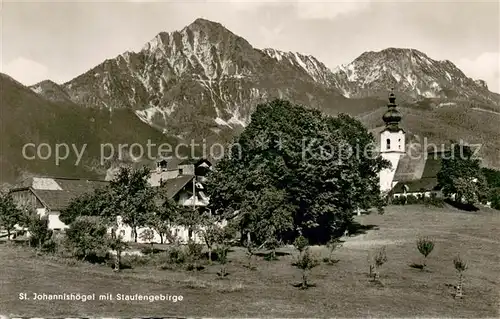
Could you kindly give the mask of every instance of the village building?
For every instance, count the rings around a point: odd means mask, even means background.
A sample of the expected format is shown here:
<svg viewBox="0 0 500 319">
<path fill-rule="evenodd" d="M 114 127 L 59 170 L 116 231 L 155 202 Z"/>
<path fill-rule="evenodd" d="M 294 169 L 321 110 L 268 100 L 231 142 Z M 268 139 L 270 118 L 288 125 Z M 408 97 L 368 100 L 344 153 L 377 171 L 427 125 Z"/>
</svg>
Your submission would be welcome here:
<svg viewBox="0 0 500 319">
<path fill-rule="evenodd" d="M 73 200 L 87 193 L 92 193 L 95 189 L 107 186 L 110 181 L 85 179 L 44 177 L 32 177 L 9 191 L 19 206 L 30 208 L 40 216 L 48 219 L 48 228 L 56 232 L 63 231 L 69 227 L 59 219 L 61 211 L 68 207 Z M 192 162 L 184 162 L 174 161 L 170 165 L 163 159 L 157 164 L 157 168 L 153 171 L 148 181 L 151 186 L 155 187 L 164 186 L 166 193 L 166 197 L 173 200 L 179 205 L 191 207 L 195 210 L 201 210 L 208 205 L 209 199 L 205 192 L 204 186 L 205 176 L 212 166 L 208 160 L 200 160 Z M 117 218 L 118 226 L 117 233 L 121 234 L 125 241 L 134 241 L 132 229 L 121 222 L 121 217 Z M 196 235 L 184 228 L 175 226 L 172 230 L 180 240 L 185 242 L 191 237 L 199 241 Z M 160 237 L 156 232 L 153 241 L 160 242 Z M 137 232 L 139 235 L 148 228 L 139 228 Z M 139 237 L 137 242 L 143 242 Z"/>
<path fill-rule="evenodd" d="M 32 177 L 16 187 L 10 190 L 14 200 L 21 207 L 33 210 L 40 216 L 48 219 L 48 228 L 55 231 L 61 231 L 69 227 L 59 220 L 60 212 L 68 207 L 72 200 L 86 193 L 88 193 L 100 187 L 107 185 L 107 181 L 97 180 L 62 178 L 40 177 Z"/>
</svg>

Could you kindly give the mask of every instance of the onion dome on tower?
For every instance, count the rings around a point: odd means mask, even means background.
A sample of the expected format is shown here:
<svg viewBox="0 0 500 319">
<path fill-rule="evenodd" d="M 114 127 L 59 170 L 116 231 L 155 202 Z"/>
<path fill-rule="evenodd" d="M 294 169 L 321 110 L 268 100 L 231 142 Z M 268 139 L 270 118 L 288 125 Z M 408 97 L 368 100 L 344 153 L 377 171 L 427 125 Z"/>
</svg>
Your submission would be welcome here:
<svg viewBox="0 0 500 319">
<path fill-rule="evenodd" d="M 386 129 L 390 130 L 391 131 L 397 131 L 402 130 L 399 128 L 399 124 L 402 118 L 401 113 L 396 109 L 397 105 L 395 102 L 396 98 L 394 93 L 394 89 L 391 89 L 391 93 L 389 95 L 389 104 L 387 105 L 388 109 L 384 114 L 382 118 L 386 125 Z"/>
</svg>

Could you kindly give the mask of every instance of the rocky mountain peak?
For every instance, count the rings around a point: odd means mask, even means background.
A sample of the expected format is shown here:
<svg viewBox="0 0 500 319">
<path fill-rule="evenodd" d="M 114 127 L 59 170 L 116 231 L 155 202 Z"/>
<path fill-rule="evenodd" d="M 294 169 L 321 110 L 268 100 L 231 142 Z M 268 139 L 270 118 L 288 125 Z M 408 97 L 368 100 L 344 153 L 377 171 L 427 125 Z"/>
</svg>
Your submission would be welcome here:
<svg viewBox="0 0 500 319">
<path fill-rule="evenodd" d="M 327 86 L 331 86 L 333 82 L 333 74 L 331 70 L 323 63 L 318 60 L 312 55 L 307 55 L 296 52 L 287 52 L 274 49 L 270 48 L 266 48 L 261 51 L 274 60 L 280 63 L 287 63 L 306 72 L 310 76 L 312 80 L 316 82 Z"/>
<path fill-rule="evenodd" d="M 181 138 L 195 135 L 220 134 L 246 125 L 256 104 L 274 97 L 287 99 L 332 113 L 344 108 L 352 111 L 352 105 L 359 105 L 348 98 L 386 99 L 388 88 L 394 87 L 401 102 L 408 102 L 408 96 L 416 102 L 427 99 L 442 99 L 435 104 L 454 103 L 457 98 L 467 102 L 473 99 L 498 103 L 498 96 L 486 90 L 484 85 L 469 78 L 450 61 L 435 61 L 419 50 L 408 48 L 389 48 L 379 51 L 369 51 L 362 54 L 352 62 L 338 67 L 333 71 L 313 56 L 294 52 L 287 52 L 269 48 L 260 50 L 255 48 L 243 38 L 233 33 L 219 23 L 200 18 L 180 30 L 169 32 L 160 32 L 138 52 L 125 52 L 112 59 L 107 60 L 62 86 L 62 93 L 55 94 L 58 87 L 48 85 L 32 88 L 53 99 L 62 97 L 84 106 L 104 107 L 110 109 L 131 109 L 144 123 Z M 365 105 L 358 109 L 368 110 Z"/>
<path fill-rule="evenodd" d="M 202 31 L 208 34 L 219 33 L 229 33 L 234 35 L 231 31 L 222 25 L 221 23 L 209 20 L 202 18 L 197 18 L 197 19 L 183 29 L 188 29 Z"/>
<path fill-rule="evenodd" d="M 482 87 L 486 89 L 488 89 L 487 83 L 484 80 L 478 79 L 474 81 L 476 82 L 475 83 L 481 87 Z"/>
<path fill-rule="evenodd" d="M 342 65 L 334 70 L 336 82 L 335 86 L 341 90 L 346 97 L 361 97 L 378 95 L 389 87 L 395 87 L 397 91 L 406 93 L 410 99 L 416 101 L 423 98 L 436 98 L 443 99 L 456 98 L 464 100 L 479 96 L 489 102 L 498 103 L 498 96 L 490 92 L 484 96 L 483 92 L 485 87 L 480 83 L 468 77 L 454 64 L 448 60 L 442 61 L 434 60 L 421 51 L 410 48 L 389 48 L 379 51 L 369 51 L 362 54 L 352 62 L 346 65 Z"/>
<path fill-rule="evenodd" d="M 67 102 L 71 101 L 70 97 L 65 91 L 63 87 L 56 83 L 50 80 L 44 80 L 34 85 L 30 86 L 30 89 L 36 93 L 44 97 L 45 99 L 56 102 Z"/>
<path fill-rule="evenodd" d="M 217 49 L 233 49 L 248 50 L 253 48 L 247 41 L 229 30 L 219 23 L 204 19 L 199 18 L 179 31 L 167 32 L 161 32 L 143 47 L 143 51 L 149 51 L 153 52 L 162 51 L 167 54 L 181 52 L 199 52 L 203 50 L 209 50 L 213 47 Z"/>
</svg>

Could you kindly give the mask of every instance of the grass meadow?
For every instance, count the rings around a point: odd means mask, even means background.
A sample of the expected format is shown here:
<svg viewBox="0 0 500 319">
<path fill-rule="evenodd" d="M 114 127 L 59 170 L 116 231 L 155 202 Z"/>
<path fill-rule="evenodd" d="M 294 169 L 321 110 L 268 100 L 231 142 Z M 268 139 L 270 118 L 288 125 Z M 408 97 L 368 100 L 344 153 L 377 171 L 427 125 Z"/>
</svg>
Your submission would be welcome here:
<svg viewBox="0 0 500 319">
<path fill-rule="evenodd" d="M 68 262 L 54 257 L 38 255 L 27 248 L 6 244 L 0 245 L 0 314 L 10 316 L 93 316 L 150 316 L 205 317 L 466 317 L 499 317 L 500 301 L 500 213 L 487 209 L 472 213 L 464 212 L 449 207 L 441 208 L 413 205 L 409 206 L 389 206 L 383 215 L 375 214 L 356 216 L 356 220 L 368 230 L 344 239 L 343 246 L 334 251 L 334 257 L 340 261 L 332 265 L 322 264 L 312 270 L 310 280 L 315 286 L 305 291 L 294 287 L 301 279 L 300 271 L 290 265 L 297 254 L 291 247 L 280 248 L 279 261 L 267 261 L 260 257 L 255 258 L 256 271 L 243 267 L 247 262 L 244 249 L 236 247 L 229 253 L 228 276 L 220 280 L 216 274 L 221 266 L 216 263 L 196 272 L 175 269 L 171 270 L 152 265 L 136 266 L 115 274 L 109 267 L 76 262 Z M 142 301 L 130 302 L 113 300 L 103 301 L 47 301 L 19 300 L 19 293 L 27 293 L 29 297 L 33 293 L 132 294 L 160 294 L 183 295 L 183 301 Z M 371 282 L 368 276 L 369 269 L 368 256 L 382 246 L 386 247 L 388 261 L 380 268 L 380 283 Z M 469 269 L 465 272 L 464 299 L 454 299 L 453 294 L 458 277 L 452 261 L 458 253 L 469 263 Z M 416 247 L 416 239 L 425 235 L 435 241 L 435 249 L 428 257 L 426 270 L 413 269 L 409 264 L 421 262 L 422 258 Z M 320 257 L 328 255 L 326 247 L 313 246 L 312 251 Z"/>
</svg>

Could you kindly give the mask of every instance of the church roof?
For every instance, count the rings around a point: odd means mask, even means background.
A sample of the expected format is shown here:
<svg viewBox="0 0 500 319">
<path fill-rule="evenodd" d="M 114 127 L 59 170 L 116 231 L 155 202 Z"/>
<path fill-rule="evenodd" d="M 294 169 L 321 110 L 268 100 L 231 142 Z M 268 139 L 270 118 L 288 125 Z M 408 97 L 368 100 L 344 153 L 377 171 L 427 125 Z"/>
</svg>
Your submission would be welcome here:
<svg viewBox="0 0 500 319">
<path fill-rule="evenodd" d="M 393 181 L 403 181 L 416 180 L 422 178 L 436 178 L 441 168 L 442 164 L 442 159 L 439 155 L 429 154 L 426 156 L 422 155 L 413 157 L 405 153 L 401 158 L 398 163 L 394 177 Z"/>
<path fill-rule="evenodd" d="M 407 192 L 418 192 L 422 190 L 429 191 L 434 191 L 439 189 L 437 176 L 440 170 L 441 170 L 443 157 L 448 152 L 428 152 L 425 156 L 421 156 L 417 158 L 412 158 L 408 155 L 403 156 L 400 160 L 393 180 L 397 182 L 393 189 L 394 193 L 404 193 L 405 186 Z"/>
<path fill-rule="evenodd" d="M 419 179 L 422 177 L 426 163 L 425 156 L 413 157 L 408 154 L 404 154 L 400 159 L 398 163 L 394 177 L 393 181 L 407 181 Z"/>
<path fill-rule="evenodd" d="M 431 178 L 423 178 L 416 180 L 403 182 L 399 182 L 394 186 L 393 191 L 396 194 L 401 194 L 406 192 L 409 193 L 424 191 L 435 191 L 439 190 L 437 178 Z"/>
<path fill-rule="evenodd" d="M 425 162 L 425 167 L 422 176 L 422 178 L 435 178 L 441 169 L 442 165 L 442 158 L 439 156 L 432 156 L 435 154 L 428 154 L 428 156 Z"/>
</svg>

